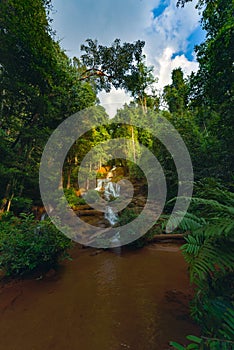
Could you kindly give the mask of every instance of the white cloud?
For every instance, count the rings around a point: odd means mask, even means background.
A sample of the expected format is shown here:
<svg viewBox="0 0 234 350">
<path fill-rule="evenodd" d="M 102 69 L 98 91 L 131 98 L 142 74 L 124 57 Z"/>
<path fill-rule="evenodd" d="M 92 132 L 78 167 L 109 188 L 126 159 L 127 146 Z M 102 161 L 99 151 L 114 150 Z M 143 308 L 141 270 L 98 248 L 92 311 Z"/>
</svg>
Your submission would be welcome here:
<svg viewBox="0 0 234 350">
<path fill-rule="evenodd" d="M 173 59 L 171 59 L 172 53 L 173 55 L 173 50 L 170 48 L 166 48 L 163 53 L 161 57 L 158 59 L 159 67 L 159 77 L 158 88 L 161 89 L 166 85 L 171 83 L 171 74 L 167 74 L 172 71 L 172 70 L 176 68 L 181 67 L 183 71 L 185 76 L 189 75 L 192 71 L 196 72 L 198 68 L 198 63 L 193 61 L 193 62 L 188 61 L 184 54 L 182 55 L 177 56 Z"/>
<path fill-rule="evenodd" d="M 122 90 L 116 90 L 114 87 L 110 93 L 101 92 L 98 96 L 102 105 L 105 109 L 108 114 L 111 118 L 114 117 L 115 114 L 117 109 L 121 108 L 125 103 L 129 103 L 131 99 L 131 97 Z"/>
<path fill-rule="evenodd" d="M 160 5 L 160 0 L 121 0 L 117 1 L 103 0 L 96 1 L 92 0 L 57 0 L 55 6 L 57 12 L 54 16 L 54 27 L 57 31 L 58 37 L 64 38 L 61 43 L 66 50 L 69 56 L 80 55 L 79 46 L 88 38 L 97 38 L 99 43 L 106 45 L 111 44 L 115 38 L 120 38 L 122 42 L 127 41 L 132 42 L 140 39 L 146 42 L 144 51 L 147 56 L 147 64 L 155 66 L 155 74 L 159 79 L 158 88 L 161 88 L 170 82 L 171 71 L 179 66 L 183 69 L 186 75 L 192 71 L 196 71 L 198 66 L 195 61 L 191 62 L 181 53 L 172 59 L 172 55 L 181 51 L 185 52 L 188 45 L 188 38 L 199 24 L 199 16 L 193 2 L 188 4 L 183 8 L 176 8 L 176 0 L 172 0 L 168 1 L 168 6 L 159 17 L 153 18 L 152 10 Z M 118 107 L 121 102 L 129 101 L 129 97 L 122 91 L 113 89 L 111 93 L 107 94 L 103 92 L 99 95 L 102 103 L 106 104 L 113 114 L 114 104 Z"/>
<path fill-rule="evenodd" d="M 178 55 L 173 59 L 171 58 L 174 53 L 182 51 L 186 51 L 188 43 L 187 37 L 195 30 L 199 23 L 199 17 L 193 3 L 188 3 L 183 9 L 179 8 L 176 8 L 175 1 L 171 0 L 170 4 L 160 16 L 152 20 L 151 24 L 147 31 L 147 45 L 148 61 L 155 66 L 155 73 L 159 78 L 158 85 L 159 89 L 170 82 L 171 70 L 180 66 L 184 70 L 185 74 L 189 74 L 192 70 L 196 71 L 198 66 L 196 62 L 191 62 L 183 55 Z"/>
</svg>

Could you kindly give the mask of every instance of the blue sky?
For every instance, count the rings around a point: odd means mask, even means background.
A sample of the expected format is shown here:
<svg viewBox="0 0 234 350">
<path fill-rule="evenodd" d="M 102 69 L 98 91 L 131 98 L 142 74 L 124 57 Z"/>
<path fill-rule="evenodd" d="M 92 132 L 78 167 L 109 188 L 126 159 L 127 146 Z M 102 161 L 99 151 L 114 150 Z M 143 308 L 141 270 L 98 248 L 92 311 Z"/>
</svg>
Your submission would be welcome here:
<svg viewBox="0 0 234 350">
<path fill-rule="evenodd" d="M 187 75 L 196 70 L 198 66 L 194 54 L 194 46 L 204 40 L 205 35 L 200 27 L 198 11 L 195 8 L 194 2 L 189 3 L 183 8 L 176 8 L 176 0 L 120 0 L 116 1 L 108 0 L 54 0 L 53 23 L 53 27 L 57 33 L 57 38 L 70 57 L 76 56 L 80 56 L 80 45 L 88 38 L 97 39 L 100 44 L 107 45 L 111 44 L 115 38 L 119 38 L 123 41 L 131 42 L 140 39 L 146 41 L 144 52 L 147 58 L 147 64 L 155 66 L 154 71 L 159 80 L 157 86 L 159 90 L 164 86 L 170 82 L 171 73 L 172 69 L 180 66 Z M 117 104 L 130 99 L 121 91 L 113 91 L 109 94 L 101 93 L 100 96 L 103 103 Z"/>
</svg>

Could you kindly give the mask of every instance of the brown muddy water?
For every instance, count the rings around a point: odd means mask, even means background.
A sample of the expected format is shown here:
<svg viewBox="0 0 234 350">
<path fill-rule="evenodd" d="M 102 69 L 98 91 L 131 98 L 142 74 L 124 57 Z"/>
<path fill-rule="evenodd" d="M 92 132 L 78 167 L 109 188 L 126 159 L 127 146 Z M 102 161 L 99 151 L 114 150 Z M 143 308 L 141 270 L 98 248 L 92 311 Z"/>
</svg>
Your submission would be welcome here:
<svg viewBox="0 0 234 350">
<path fill-rule="evenodd" d="M 135 251 L 123 251 L 120 255 L 113 251 L 104 251 L 98 252 L 92 249 L 82 249 L 77 247 L 72 251 L 73 261 L 64 262 L 58 272 L 50 271 L 46 276 L 9 283 L 1 286 L 0 291 L 0 350 L 122 350 L 126 349 L 137 350 L 162 350 L 170 348 L 168 344 L 170 340 L 184 342 L 185 335 L 200 333 L 189 317 L 188 303 L 192 292 L 189 286 L 187 268 L 178 246 L 154 245 Z"/>
</svg>

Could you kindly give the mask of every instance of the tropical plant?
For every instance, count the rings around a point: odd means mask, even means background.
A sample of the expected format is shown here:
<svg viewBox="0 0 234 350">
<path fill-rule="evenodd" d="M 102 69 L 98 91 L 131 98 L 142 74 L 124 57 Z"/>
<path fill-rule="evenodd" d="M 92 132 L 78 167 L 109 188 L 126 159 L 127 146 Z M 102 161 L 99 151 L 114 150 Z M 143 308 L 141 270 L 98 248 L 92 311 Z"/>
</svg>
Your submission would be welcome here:
<svg viewBox="0 0 234 350">
<path fill-rule="evenodd" d="M 200 191 L 208 198 L 202 198 L 194 197 L 192 200 L 192 208 L 195 214 L 186 214 L 183 220 L 180 224 L 181 229 L 188 232 L 185 238 L 187 242 L 181 248 L 184 256 L 189 266 L 191 282 L 195 283 L 196 287 L 196 293 L 191 306 L 191 314 L 197 322 L 201 325 L 202 333 L 211 343 L 210 347 L 200 347 L 197 349 L 232 349 L 230 343 L 234 338 L 234 319 L 233 315 L 234 287 L 234 194 L 221 186 L 217 186 L 214 188 L 207 188 L 207 183 L 205 192 L 200 183 Z M 172 219 L 172 225 L 178 224 L 178 220 L 180 213 Z M 217 347 L 218 342 L 224 343 L 226 347 Z"/>
<path fill-rule="evenodd" d="M 170 344 L 174 349 L 181 350 L 229 350 L 233 350 L 233 342 L 231 341 L 222 341 L 218 339 L 212 338 L 202 337 L 198 337 L 193 335 L 189 335 L 185 338 L 193 342 L 189 343 L 186 347 L 176 342 L 170 342 Z"/>
<path fill-rule="evenodd" d="M 36 221 L 32 215 L 21 214 L 19 218 L 12 216 L 9 212 L 7 215 L 3 215 L 0 221 L 0 269 L 8 276 L 22 276 L 36 270 L 46 270 L 57 265 L 61 257 L 68 257 L 66 252 L 69 247 L 71 247 L 71 241 L 60 232 L 57 229 L 48 219 L 40 222 Z"/>
</svg>

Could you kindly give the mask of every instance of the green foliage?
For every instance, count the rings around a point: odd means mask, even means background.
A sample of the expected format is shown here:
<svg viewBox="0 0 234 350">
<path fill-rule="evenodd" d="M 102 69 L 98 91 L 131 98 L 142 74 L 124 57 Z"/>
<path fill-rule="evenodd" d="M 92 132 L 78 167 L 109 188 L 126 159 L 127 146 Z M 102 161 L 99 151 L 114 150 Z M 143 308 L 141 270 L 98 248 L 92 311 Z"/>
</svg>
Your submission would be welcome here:
<svg viewBox="0 0 234 350">
<path fill-rule="evenodd" d="M 176 342 L 171 341 L 170 344 L 174 349 L 181 350 L 193 350 L 191 349 L 198 350 L 233 350 L 234 343 L 232 341 L 228 341 L 211 338 L 202 337 L 198 337 L 193 335 L 190 335 L 186 337 L 188 340 L 192 341 L 189 345 L 185 346 L 183 346 L 180 344 Z"/>
<path fill-rule="evenodd" d="M 3 217 L 0 221 L 0 267 L 7 276 L 21 276 L 36 270 L 48 269 L 57 265 L 60 258 L 65 257 L 67 249 L 71 247 L 71 243 L 69 239 L 64 236 L 50 221 L 46 220 L 39 222 L 35 221 L 33 215 L 21 214 L 19 218 L 13 217 L 8 215 Z"/>
<path fill-rule="evenodd" d="M 125 78 L 126 82 L 126 90 L 129 91 L 134 98 L 142 108 L 145 113 L 147 112 L 147 107 L 155 108 L 155 102 L 157 105 L 157 97 L 155 96 L 154 85 L 157 81 L 153 74 L 153 67 L 147 67 L 144 62 L 144 56 L 139 63 L 138 62 L 136 68 L 132 73 Z M 149 89 L 151 89 L 151 95 L 149 95 Z M 146 92 L 147 89 L 147 94 Z"/>
<path fill-rule="evenodd" d="M 142 55 L 142 50 L 144 46 L 144 42 L 139 40 L 134 43 L 124 43 L 121 45 L 120 39 L 115 39 L 115 40 L 110 47 L 99 45 L 98 44 L 97 40 L 87 39 L 85 44 L 81 45 L 81 51 L 86 52 L 80 57 L 83 64 L 81 71 L 82 72 L 81 79 L 86 79 L 96 77 L 96 85 L 99 90 L 103 89 L 108 92 L 110 91 L 112 85 L 116 88 L 121 88 L 128 89 L 128 84 L 126 84 L 128 78 L 138 70 L 138 65 L 141 61 Z"/>
<path fill-rule="evenodd" d="M 0 39 L 1 43 L 0 52 L 0 107 L 1 129 L 0 148 L 1 152 L 0 161 L 0 170 L 1 182 L 0 197 L 2 201 L 1 210 L 8 210 L 13 197 L 39 198 L 38 179 L 38 174 L 40 159 L 45 143 L 53 130 L 57 127 L 60 122 L 73 113 L 94 104 L 96 100 L 96 95 L 92 86 L 87 82 L 79 81 L 77 68 L 73 66 L 70 60 L 54 40 L 47 15 L 49 2 L 41 0 L 30 0 L 26 1 L 16 0 L 0 1 Z"/>
<path fill-rule="evenodd" d="M 140 181 L 144 182 L 145 176 L 143 172 L 140 168 L 140 167 L 135 164 L 136 163 L 131 162 L 127 162 L 127 165 L 129 170 L 129 174 L 130 178 L 131 178 L 136 181 Z"/>
<path fill-rule="evenodd" d="M 191 341 L 193 341 L 193 343 L 191 343 L 187 346 L 186 347 L 179 344 L 179 343 L 171 341 L 170 344 L 174 349 L 181 350 L 190 350 L 194 349 L 195 350 L 199 350 L 203 348 L 201 348 L 202 340 L 202 339 L 198 337 L 192 335 L 188 335 L 186 338 Z"/>
<path fill-rule="evenodd" d="M 172 84 L 164 87 L 164 93 L 163 91 L 164 98 L 168 105 L 170 113 L 178 112 L 183 113 L 188 103 L 189 86 L 188 85 L 187 81 L 184 79 L 182 70 L 181 68 L 177 68 L 172 71 Z"/>
<path fill-rule="evenodd" d="M 138 215 L 134 209 L 126 208 L 120 213 L 118 224 L 119 223 L 120 226 L 126 225 L 127 224 L 135 219 Z"/>
<path fill-rule="evenodd" d="M 211 138 L 216 137 L 216 146 L 214 150 L 218 159 L 216 163 L 219 170 L 218 176 L 226 180 L 230 181 L 233 170 L 233 163 L 232 136 L 234 131 L 233 116 L 233 70 L 234 50 L 233 51 L 234 42 L 233 1 L 227 0 L 198 0 L 194 1 L 202 14 L 202 26 L 206 33 L 206 40 L 201 44 L 195 48 L 199 65 L 199 69 L 197 73 L 191 75 L 190 84 L 190 97 L 191 101 L 190 106 L 196 114 L 200 124 Z M 176 4 L 183 5 L 192 0 L 179 0 Z"/>
<path fill-rule="evenodd" d="M 123 226 L 129 223 L 135 219 L 139 216 L 139 213 L 136 212 L 136 210 L 129 208 L 125 208 L 119 215 L 119 219 L 118 224 L 119 226 Z M 155 232 L 151 231 L 149 231 L 139 238 L 133 241 L 132 243 L 128 244 L 129 247 L 136 248 L 141 248 L 148 244 L 150 240 L 155 234 Z M 132 234 L 134 237 L 135 232 L 128 232 L 129 236 L 130 235 Z M 141 224 L 144 224 L 144 220 L 142 220 Z"/>
<path fill-rule="evenodd" d="M 85 199 L 82 197 L 77 196 L 75 190 L 73 189 L 64 189 L 65 196 L 69 204 L 72 209 L 75 209 L 80 205 L 86 204 Z"/>
<path fill-rule="evenodd" d="M 20 214 L 21 213 L 29 213 L 31 209 L 33 200 L 29 198 L 19 197 L 14 197 L 12 200 L 11 210 L 16 216 Z"/>
<path fill-rule="evenodd" d="M 213 340 L 206 340 L 203 347 L 197 349 L 229 349 L 230 342 L 234 337 L 234 324 L 233 311 L 234 289 L 234 212 L 234 194 L 216 183 L 216 187 L 209 187 L 210 184 L 215 182 L 208 178 L 204 183 L 200 182 L 197 186 L 197 194 L 201 193 L 208 198 L 193 197 L 191 208 L 195 214 L 186 214 L 180 225 L 181 229 L 189 232 L 186 238 L 187 243 L 182 246 L 182 252 L 189 266 L 190 277 L 197 287 L 196 293 L 191 308 L 191 314 L 201 325 L 204 336 L 208 338 L 216 338 Z M 178 222 L 178 218 L 174 217 L 173 219 L 175 226 Z M 225 344 L 219 347 L 221 343 Z"/>
</svg>

